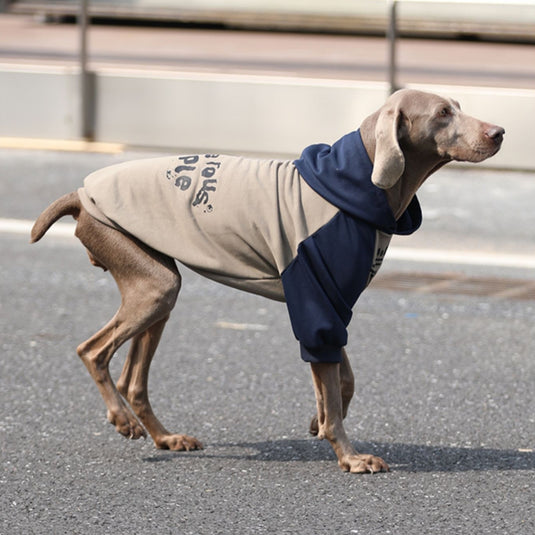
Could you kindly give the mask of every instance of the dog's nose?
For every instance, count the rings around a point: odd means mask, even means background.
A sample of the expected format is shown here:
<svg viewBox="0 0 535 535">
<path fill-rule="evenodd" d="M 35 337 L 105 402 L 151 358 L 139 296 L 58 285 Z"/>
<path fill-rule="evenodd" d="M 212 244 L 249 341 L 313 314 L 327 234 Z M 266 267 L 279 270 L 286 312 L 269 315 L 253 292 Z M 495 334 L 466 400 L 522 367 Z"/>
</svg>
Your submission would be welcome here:
<svg viewBox="0 0 535 535">
<path fill-rule="evenodd" d="M 491 126 L 485 133 L 487 137 L 488 137 L 492 140 L 497 144 L 501 144 L 502 140 L 503 142 L 503 137 L 505 133 L 505 131 L 502 127 L 496 126 Z"/>
</svg>

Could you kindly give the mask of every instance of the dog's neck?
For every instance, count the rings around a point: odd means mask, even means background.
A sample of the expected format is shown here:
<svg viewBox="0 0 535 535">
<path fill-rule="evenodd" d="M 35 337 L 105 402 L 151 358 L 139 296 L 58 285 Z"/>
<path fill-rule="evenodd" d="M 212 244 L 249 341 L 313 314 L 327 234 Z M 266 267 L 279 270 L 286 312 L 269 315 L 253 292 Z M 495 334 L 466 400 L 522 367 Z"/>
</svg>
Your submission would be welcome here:
<svg viewBox="0 0 535 535">
<path fill-rule="evenodd" d="M 405 159 L 405 169 L 401 177 L 392 188 L 385 190 L 388 203 L 396 220 L 399 219 L 406 209 L 419 188 L 428 177 L 449 161 L 442 160 L 437 156 L 425 156 L 418 152 L 405 149 L 403 151 Z M 375 161 L 376 141 L 375 136 L 375 128 L 378 115 L 378 111 L 364 120 L 360 128 L 361 138 L 367 153 L 372 163 Z"/>
<path fill-rule="evenodd" d="M 405 161 L 405 169 L 401 177 L 392 188 L 385 190 L 387 200 L 396 220 L 400 218 L 407 208 L 416 193 L 420 187 L 427 179 L 432 174 L 448 162 L 437 158 L 437 157 L 432 158 L 423 156 L 412 151 L 404 151 Z"/>
</svg>

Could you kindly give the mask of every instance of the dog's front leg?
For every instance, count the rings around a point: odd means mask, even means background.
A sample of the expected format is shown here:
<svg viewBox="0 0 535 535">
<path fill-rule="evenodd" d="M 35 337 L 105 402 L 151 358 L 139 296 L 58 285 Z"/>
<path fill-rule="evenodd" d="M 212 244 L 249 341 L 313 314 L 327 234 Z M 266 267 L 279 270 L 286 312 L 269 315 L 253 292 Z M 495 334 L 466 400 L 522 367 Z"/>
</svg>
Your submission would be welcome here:
<svg viewBox="0 0 535 535">
<path fill-rule="evenodd" d="M 340 382 L 340 365 L 333 363 L 311 363 L 317 405 L 318 427 L 318 438 L 322 439 L 326 438 L 330 443 L 338 459 L 338 464 L 343 470 L 355 473 L 371 473 L 389 470 L 388 466 L 381 458 L 367 454 L 360 454 L 356 452 L 348 438 L 343 425 L 343 403 Z"/>
<path fill-rule="evenodd" d="M 350 362 L 344 347 L 341 351 L 342 355 L 342 361 L 339 370 L 342 401 L 342 416 L 344 420 L 346 418 L 349 406 L 354 393 L 354 377 Z M 311 420 L 309 431 L 311 435 L 317 436 L 319 431 L 318 418 L 317 413 Z"/>
</svg>

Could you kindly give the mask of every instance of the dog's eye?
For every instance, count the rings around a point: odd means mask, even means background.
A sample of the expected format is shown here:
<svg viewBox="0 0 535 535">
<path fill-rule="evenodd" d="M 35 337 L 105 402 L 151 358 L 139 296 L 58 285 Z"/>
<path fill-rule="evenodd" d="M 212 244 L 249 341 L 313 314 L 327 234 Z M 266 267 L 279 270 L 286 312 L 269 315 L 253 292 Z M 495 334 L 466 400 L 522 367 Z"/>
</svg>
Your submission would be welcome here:
<svg viewBox="0 0 535 535">
<path fill-rule="evenodd" d="M 447 117 L 451 115 L 451 108 L 449 107 L 445 107 L 440 110 L 439 115 L 441 117 Z"/>
</svg>

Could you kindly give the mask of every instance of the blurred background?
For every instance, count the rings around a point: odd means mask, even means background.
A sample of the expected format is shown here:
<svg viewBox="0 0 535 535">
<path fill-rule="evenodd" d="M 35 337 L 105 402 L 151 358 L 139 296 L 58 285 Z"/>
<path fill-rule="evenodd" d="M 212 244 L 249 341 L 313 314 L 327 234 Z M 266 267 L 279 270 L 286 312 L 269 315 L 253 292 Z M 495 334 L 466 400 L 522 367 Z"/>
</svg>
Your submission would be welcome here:
<svg viewBox="0 0 535 535">
<path fill-rule="evenodd" d="M 388 1 L 378 0 L 191 0 L 90 0 L 89 5 L 91 15 L 96 18 L 144 23 L 148 22 L 196 24 L 209 24 L 222 28 L 306 31 L 377 35 L 384 35 L 388 22 Z M 533 3 L 512 0 L 496 1 L 449 1 L 423 0 L 418 2 L 410 1 L 399 1 L 402 18 L 399 24 L 400 30 L 408 34 L 434 37 L 489 38 L 533 41 L 535 18 L 533 14 Z M 4 0 L 4 4 L 13 13 L 39 14 L 51 20 L 77 15 L 80 0 Z"/>
<path fill-rule="evenodd" d="M 6 0 L 0 3 L 0 135 L 5 138 L 81 139 L 139 147 L 294 155 L 311 142 L 332 142 L 357 126 L 396 87 L 413 86 L 458 98 L 467 112 L 505 127 L 508 139 L 501 153 L 486 165 L 516 169 L 535 169 L 535 155 L 531 126 L 535 112 L 535 0 L 498 1 L 330 0 L 186 0 L 85 0 L 56 1 Z"/>
</svg>

